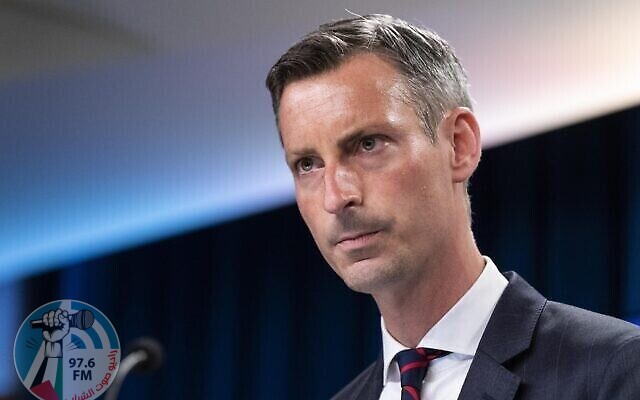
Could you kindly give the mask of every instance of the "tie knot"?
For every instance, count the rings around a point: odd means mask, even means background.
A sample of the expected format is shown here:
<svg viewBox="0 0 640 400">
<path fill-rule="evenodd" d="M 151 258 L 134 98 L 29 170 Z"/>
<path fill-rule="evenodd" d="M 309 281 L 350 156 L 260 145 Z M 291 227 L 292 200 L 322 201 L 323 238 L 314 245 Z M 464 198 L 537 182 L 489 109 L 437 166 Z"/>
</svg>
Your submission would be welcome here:
<svg viewBox="0 0 640 400">
<path fill-rule="evenodd" d="M 401 375 L 401 385 L 403 389 L 403 393 L 407 392 L 411 394 L 411 398 L 419 399 L 419 394 L 422 386 L 422 382 L 426 375 L 429 364 L 434 359 L 448 355 L 450 352 L 435 349 L 423 348 L 417 348 L 413 349 L 407 349 L 397 353 L 396 357 Z"/>
</svg>

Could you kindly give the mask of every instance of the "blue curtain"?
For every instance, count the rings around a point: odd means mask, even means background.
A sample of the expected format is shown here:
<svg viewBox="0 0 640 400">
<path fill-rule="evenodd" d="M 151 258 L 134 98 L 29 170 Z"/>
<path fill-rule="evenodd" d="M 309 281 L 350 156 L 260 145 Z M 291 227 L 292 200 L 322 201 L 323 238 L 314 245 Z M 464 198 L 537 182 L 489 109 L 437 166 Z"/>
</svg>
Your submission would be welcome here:
<svg viewBox="0 0 640 400">
<path fill-rule="evenodd" d="M 549 298 L 601 312 L 627 318 L 640 313 L 640 110 L 636 108 L 487 151 L 472 184 L 471 192 L 474 212 L 474 228 L 480 249 L 495 258 L 502 269 L 513 269 L 519 272 Z"/>
<path fill-rule="evenodd" d="M 275 211 L 180 236 L 34 277 L 19 283 L 24 316 L 43 303 L 63 297 L 85 301 L 102 310 L 116 327 L 123 345 L 140 336 L 156 336 L 168 351 L 164 369 L 150 376 L 131 376 L 123 388 L 121 399 L 327 399 L 374 359 L 380 351 L 379 314 L 371 298 L 349 291 L 324 262 L 294 205 Z M 491 256 L 502 270 L 516 270 L 549 298 L 625 318 L 640 314 L 640 111 L 637 108 L 486 151 L 471 186 L 476 238 L 483 253 Z M 10 398 L 27 399 L 31 397 L 18 383 Z"/>
</svg>

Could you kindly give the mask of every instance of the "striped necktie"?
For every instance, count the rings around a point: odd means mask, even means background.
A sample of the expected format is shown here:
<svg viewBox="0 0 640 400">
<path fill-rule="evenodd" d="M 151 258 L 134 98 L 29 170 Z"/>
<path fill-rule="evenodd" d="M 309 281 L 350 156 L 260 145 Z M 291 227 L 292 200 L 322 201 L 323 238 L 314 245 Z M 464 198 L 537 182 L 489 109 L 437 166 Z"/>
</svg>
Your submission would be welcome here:
<svg viewBox="0 0 640 400">
<path fill-rule="evenodd" d="M 400 400 L 420 400 L 420 391 L 430 363 L 434 359 L 448 355 L 451 352 L 426 348 L 417 348 L 404 350 L 398 353 L 395 357 L 399 367 L 401 375 L 402 396 Z"/>
</svg>

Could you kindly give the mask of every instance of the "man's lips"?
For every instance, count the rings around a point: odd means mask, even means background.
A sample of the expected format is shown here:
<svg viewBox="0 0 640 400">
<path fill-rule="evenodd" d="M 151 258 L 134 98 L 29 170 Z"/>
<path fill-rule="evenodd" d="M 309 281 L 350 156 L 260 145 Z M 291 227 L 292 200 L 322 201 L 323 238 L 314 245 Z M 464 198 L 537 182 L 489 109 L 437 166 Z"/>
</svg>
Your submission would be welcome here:
<svg viewBox="0 0 640 400">
<path fill-rule="evenodd" d="M 337 240 L 339 241 L 335 244 L 345 248 L 349 248 L 360 247 L 369 244 L 370 241 L 374 239 L 376 235 L 381 231 L 378 230 L 374 231 L 355 233 L 350 233 L 344 234 Z"/>
</svg>

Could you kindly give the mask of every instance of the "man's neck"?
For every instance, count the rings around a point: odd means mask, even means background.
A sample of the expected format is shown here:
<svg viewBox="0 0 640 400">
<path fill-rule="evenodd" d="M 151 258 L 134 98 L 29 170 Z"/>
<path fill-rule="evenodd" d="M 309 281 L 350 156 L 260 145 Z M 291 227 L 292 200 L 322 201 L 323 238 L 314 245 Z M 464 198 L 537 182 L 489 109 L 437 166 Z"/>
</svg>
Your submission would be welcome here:
<svg viewBox="0 0 640 400">
<path fill-rule="evenodd" d="M 411 348 L 416 347 L 425 334 L 446 314 L 470 288 L 480 275 L 485 263 L 471 238 L 472 245 L 465 251 L 454 251 L 437 260 L 433 260 L 433 265 L 425 265 L 425 273 L 413 280 L 396 284 L 386 290 L 372 294 L 384 319 L 387 330 L 399 343 Z"/>
</svg>

